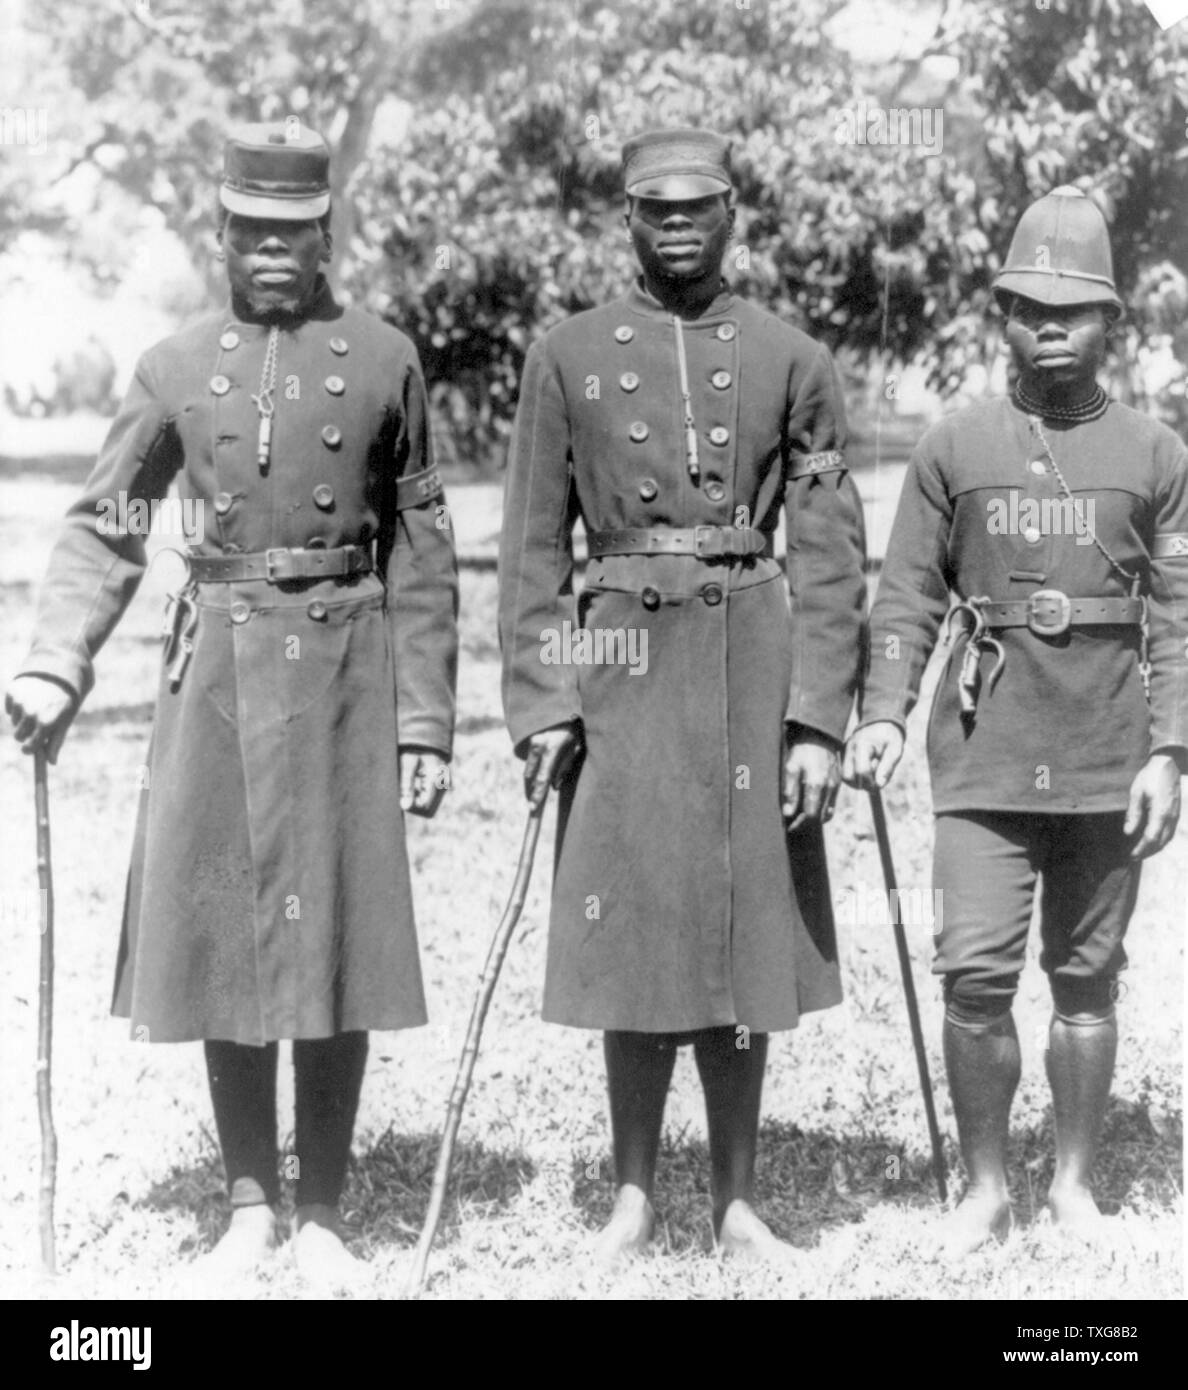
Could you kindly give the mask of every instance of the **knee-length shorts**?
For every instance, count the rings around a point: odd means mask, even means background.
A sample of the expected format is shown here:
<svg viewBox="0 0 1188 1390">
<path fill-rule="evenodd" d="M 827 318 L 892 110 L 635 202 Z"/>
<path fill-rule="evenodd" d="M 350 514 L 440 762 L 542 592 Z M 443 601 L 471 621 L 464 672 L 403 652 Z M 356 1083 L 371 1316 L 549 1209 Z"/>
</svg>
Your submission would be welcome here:
<svg viewBox="0 0 1188 1390">
<path fill-rule="evenodd" d="M 934 880 L 942 920 L 933 972 L 945 977 L 945 1000 L 955 1020 L 976 1023 L 1001 1016 L 1011 1007 L 1025 959 L 1028 936 L 1038 891 L 1042 969 L 1049 975 L 1055 1008 L 1060 1014 L 1105 1013 L 1112 1006 L 1118 974 L 1128 962 L 1122 943 L 1137 897 L 1142 864 L 1128 857 L 1133 840 L 1123 835 L 1124 813 L 1051 814 L 1020 812 L 945 813 L 936 817 Z"/>
</svg>

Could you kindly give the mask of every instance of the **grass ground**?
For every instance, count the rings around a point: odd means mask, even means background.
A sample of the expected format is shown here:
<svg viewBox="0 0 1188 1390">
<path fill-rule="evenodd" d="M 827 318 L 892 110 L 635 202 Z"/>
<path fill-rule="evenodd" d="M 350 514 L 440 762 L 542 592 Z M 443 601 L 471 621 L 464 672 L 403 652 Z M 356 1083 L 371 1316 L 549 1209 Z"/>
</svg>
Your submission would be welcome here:
<svg viewBox="0 0 1188 1390">
<path fill-rule="evenodd" d="M 613 1278 L 591 1274 L 585 1245 L 613 1198 L 599 1036 L 540 1023 L 551 814 L 529 899 L 496 995 L 461 1133 L 455 1182 L 430 1268 L 429 1298 L 589 1298 L 1168 1299 L 1182 1296 L 1181 1049 L 1186 827 L 1147 871 L 1131 934 L 1118 1071 L 1096 1184 L 1115 1237 L 1107 1251 L 1089 1256 L 1067 1248 L 1048 1225 L 1043 1203 L 1051 1171 L 1051 1114 L 1042 1066 L 1047 992 L 1032 957 L 1017 1010 L 1025 1067 L 1011 1128 L 1016 1231 L 955 1273 L 932 1261 L 932 1230 L 940 1214 L 928 1169 L 926 1136 L 890 930 L 850 909 L 878 889 L 878 866 L 864 800 L 845 791 L 829 838 L 847 1001 L 772 1040 L 758 1181 L 765 1215 L 804 1254 L 800 1265 L 779 1274 L 721 1265 L 710 1251 L 704 1116 L 691 1055 L 681 1054 L 667 1113 L 658 1193 L 661 1227 L 655 1253 Z M 199 1047 L 135 1045 L 106 1014 L 140 767 L 147 744 L 167 562 L 159 564 L 101 660 L 98 686 L 78 720 L 51 781 L 57 888 L 58 975 L 55 1098 L 60 1144 L 58 1298 L 168 1296 L 176 1269 L 218 1235 L 226 1216 Z M 481 487 L 453 493 L 465 569 L 456 788 L 435 822 L 409 828 L 431 1027 L 373 1038 L 345 1209 L 355 1250 L 371 1263 L 366 1296 L 397 1295 L 425 1207 L 443 1113 L 485 949 L 511 883 L 525 807 L 499 710 L 492 563 L 499 494 Z M 34 1085 L 38 934 L 27 896 L 36 887 L 30 768 L 0 742 L 1 944 L 0 1152 L 0 1295 L 49 1294 L 35 1272 L 38 1145 Z M 72 491 L 69 467 L 17 473 L 10 463 L 0 475 L 0 671 L 6 678 L 21 660 L 50 533 Z M 927 886 L 930 832 L 919 726 L 914 727 L 904 771 L 886 799 L 902 886 Z M 940 1013 L 927 929 L 914 929 L 910 940 L 949 1163 L 958 1164 L 939 1048 Z M 284 1252 L 239 1294 L 270 1300 L 304 1296 Z M 282 1131 L 292 1129 L 292 1080 L 282 1052 Z M 888 487 L 862 482 L 884 527 Z"/>
</svg>

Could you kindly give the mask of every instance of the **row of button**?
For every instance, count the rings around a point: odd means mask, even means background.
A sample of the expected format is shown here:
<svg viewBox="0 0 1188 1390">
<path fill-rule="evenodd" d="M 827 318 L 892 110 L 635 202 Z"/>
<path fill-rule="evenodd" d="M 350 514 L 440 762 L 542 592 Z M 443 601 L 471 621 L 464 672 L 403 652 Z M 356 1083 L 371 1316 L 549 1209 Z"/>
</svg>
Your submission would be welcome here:
<svg viewBox="0 0 1188 1390">
<path fill-rule="evenodd" d="M 614 331 L 614 337 L 617 343 L 624 345 L 631 342 L 635 336 L 635 330 L 627 325 L 619 325 Z M 734 339 L 737 331 L 734 325 L 727 323 L 723 323 L 715 331 L 715 337 L 721 341 L 728 342 Z"/>
<path fill-rule="evenodd" d="M 640 421 L 633 421 L 630 426 L 628 432 L 632 442 L 643 443 L 650 437 L 650 429 L 646 422 Z M 708 437 L 710 443 L 719 447 L 723 447 L 730 442 L 730 432 L 725 426 L 716 426 L 709 430 Z"/>
<path fill-rule="evenodd" d="M 704 496 L 711 502 L 718 502 L 724 499 L 726 495 L 726 489 L 722 481 L 716 478 L 710 477 L 705 482 L 703 489 Z M 655 480 L 647 476 L 638 484 L 638 491 L 640 498 L 646 502 L 652 501 L 657 497 L 659 489 Z"/>
<path fill-rule="evenodd" d="M 315 505 L 320 509 L 326 511 L 333 510 L 335 503 L 335 497 L 332 487 L 326 484 L 320 484 L 315 487 L 312 494 Z M 214 508 L 217 515 L 223 516 L 229 513 L 234 503 L 234 498 L 231 494 L 221 490 L 214 496 Z"/>
<path fill-rule="evenodd" d="M 624 372 L 620 377 L 619 382 L 621 389 L 628 393 L 633 393 L 641 383 L 641 379 L 636 372 Z M 711 383 L 715 389 L 722 390 L 729 388 L 732 383 L 731 373 L 723 369 L 714 372 L 710 378 Z"/>
<path fill-rule="evenodd" d="M 210 379 L 209 388 L 212 393 L 217 396 L 224 396 L 231 388 L 231 380 L 223 374 L 217 374 Z M 325 389 L 329 394 L 337 396 L 343 395 L 345 391 L 345 381 L 337 375 L 330 375 L 324 382 Z"/>
<path fill-rule="evenodd" d="M 240 600 L 236 600 L 229 606 L 229 616 L 232 623 L 239 625 L 246 623 L 252 615 L 253 610 L 247 602 Z M 327 617 L 328 611 L 326 603 L 318 598 L 309 602 L 306 609 L 307 615 L 315 621 L 323 621 Z"/>
<path fill-rule="evenodd" d="M 716 583 L 708 583 L 699 590 L 699 595 L 707 606 L 717 606 L 722 602 L 724 595 L 723 587 Z M 641 600 L 644 607 L 651 612 L 659 608 L 661 601 L 661 593 L 652 586 L 645 586 L 641 592 Z"/>
<path fill-rule="evenodd" d="M 233 351 L 241 342 L 240 335 L 234 330 L 229 329 L 222 334 L 219 340 L 219 347 L 225 351 Z M 333 353 L 340 356 L 345 356 L 349 350 L 347 342 L 342 337 L 334 337 L 329 340 L 328 346 Z"/>
</svg>

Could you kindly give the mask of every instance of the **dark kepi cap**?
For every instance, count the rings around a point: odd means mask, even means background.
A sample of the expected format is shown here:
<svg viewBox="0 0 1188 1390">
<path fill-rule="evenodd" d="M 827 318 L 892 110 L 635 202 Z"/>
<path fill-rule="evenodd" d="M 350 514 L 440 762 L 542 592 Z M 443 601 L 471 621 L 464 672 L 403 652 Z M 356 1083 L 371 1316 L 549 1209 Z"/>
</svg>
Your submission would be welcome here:
<svg viewBox="0 0 1188 1390">
<path fill-rule="evenodd" d="M 730 192 L 732 185 L 729 140 L 711 131 L 682 127 L 647 132 L 631 138 L 623 145 L 622 158 L 626 195 L 665 201 L 682 201 Z"/>
<path fill-rule="evenodd" d="M 994 295 L 1005 309 L 1012 295 L 1019 295 L 1045 305 L 1061 306 L 1105 302 L 1121 310 L 1123 306 L 1115 287 L 1108 229 L 1103 213 L 1091 198 L 1073 186 L 1060 186 L 1030 205 L 1020 217 L 1005 263 L 993 282 Z"/>
<path fill-rule="evenodd" d="M 224 152 L 224 172 L 220 195 L 221 204 L 231 213 L 254 218 L 290 221 L 316 220 L 325 214 L 330 206 L 329 151 L 321 136 L 290 117 L 287 121 L 243 126 L 228 137 Z"/>
</svg>

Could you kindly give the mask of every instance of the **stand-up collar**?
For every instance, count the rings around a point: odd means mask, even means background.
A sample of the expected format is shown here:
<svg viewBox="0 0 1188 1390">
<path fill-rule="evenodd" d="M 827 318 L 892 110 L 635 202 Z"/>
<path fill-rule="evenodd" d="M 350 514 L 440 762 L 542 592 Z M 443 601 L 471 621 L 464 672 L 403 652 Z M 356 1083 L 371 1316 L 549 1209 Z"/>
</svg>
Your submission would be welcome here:
<svg viewBox="0 0 1188 1390">
<path fill-rule="evenodd" d="M 668 319 L 672 317 L 672 311 L 664 306 L 646 289 L 641 274 L 633 283 L 625 298 L 632 311 L 648 317 Z M 722 279 L 718 293 L 695 319 L 683 321 L 698 323 L 720 319 L 731 312 L 735 297 L 726 281 Z"/>
<path fill-rule="evenodd" d="M 228 316 L 234 322 L 261 327 L 268 327 L 274 322 L 283 329 L 290 330 L 308 321 L 331 321 L 340 317 L 343 311 L 337 301 L 325 276 L 319 273 L 315 282 L 314 292 L 307 306 L 299 313 L 288 317 L 272 320 L 264 319 L 249 312 L 231 296 L 226 307 Z"/>
</svg>

